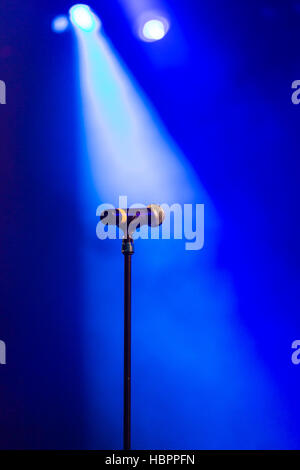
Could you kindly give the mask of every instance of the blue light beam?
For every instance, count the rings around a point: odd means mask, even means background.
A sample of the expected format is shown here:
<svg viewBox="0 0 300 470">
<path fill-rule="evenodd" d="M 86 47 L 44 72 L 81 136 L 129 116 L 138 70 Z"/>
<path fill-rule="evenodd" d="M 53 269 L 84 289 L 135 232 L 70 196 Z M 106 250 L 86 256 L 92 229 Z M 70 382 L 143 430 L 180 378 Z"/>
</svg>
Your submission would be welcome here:
<svg viewBox="0 0 300 470">
<path fill-rule="evenodd" d="M 273 386 L 241 321 L 236 305 L 235 292 L 228 273 L 221 271 L 218 265 L 218 220 L 213 204 L 184 155 L 170 137 L 152 106 L 105 36 L 94 30 L 90 32 L 76 26 L 79 52 L 80 84 L 80 111 L 83 126 L 80 169 L 83 237 L 81 245 L 84 323 L 83 327 L 86 356 L 86 375 L 88 447 L 107 449 L 121 447 L 122 419 L 122 360 L 123 268 L 120 251 L 120 241 L 98 241 L 95 236 L 96 208 L 102 201 L 117 205 L 119 195 L 126 195 L 129 203 L 205 203 L 205 248 L 197 254 L 185 252 L 182 244 L 174 240 L 159 241 L 149 240 L 139 243 L 134 260 L 133 331 L 133 448 L 195 449 L 204 448 L 268 448 L 282 441 L 284 431 L 274 425 L 274 410 L 279 408 Z M 268 426 L 268 432 L 253 433 L 254 427 L 263 431 Z"/>
</svg>

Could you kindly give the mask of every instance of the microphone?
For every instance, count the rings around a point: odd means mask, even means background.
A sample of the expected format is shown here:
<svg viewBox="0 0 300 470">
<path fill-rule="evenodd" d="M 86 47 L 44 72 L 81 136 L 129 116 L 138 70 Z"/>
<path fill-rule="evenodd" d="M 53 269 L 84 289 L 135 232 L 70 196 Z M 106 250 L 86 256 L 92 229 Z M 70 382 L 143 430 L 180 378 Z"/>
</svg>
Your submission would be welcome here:
<svg viewBox="0 0 300 470">
<path fill-rule="evenodd" d="M 165 214 L 163 209 L 159 205 L 151 204 L 145 208 L 117 209 L 112 209 L 103 211 L 100 216 L 100 221 L 105 225 L 115 225 L 123 230 L 130 226 L 132 232 L 137 228 L 139 228 L 144 225 L 147 225 L 152 227 L 156 227 L 160 226 L 163 222 L 165 218 Z"/>
</svg>

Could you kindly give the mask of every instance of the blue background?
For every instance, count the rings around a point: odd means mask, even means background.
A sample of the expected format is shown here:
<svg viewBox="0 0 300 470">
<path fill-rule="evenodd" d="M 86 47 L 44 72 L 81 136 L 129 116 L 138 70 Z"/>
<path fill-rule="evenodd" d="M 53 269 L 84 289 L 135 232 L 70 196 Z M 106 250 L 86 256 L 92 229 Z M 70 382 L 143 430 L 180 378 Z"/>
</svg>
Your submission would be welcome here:
<svg viewBox="0 0 300 470">
<path fill-rule="evenodd" d="M 141 43 L 132 33 L 131 24 L 120 5 L 102 1 L 89 3 L 102 19 L 107 35 L 128 69 L 155 108 L 170 135 L 195 172 L 202 188 L 195 191 L 195 201 L 206 205 L 206 237 L 204 250 L 187 253 L 180 241 L 137 242 L 133 263 L 133 448 L 170 449 L 299 449 L 299 404 L 298 393 L 300 368 L 291 363 L 291 343 L 300 337 L 299 305 L 298 134 L 300 108 L 291 103 L 291 82 L 299 78 L 299 38 L 300 10 L 297 2 L 235 1 L 176 1 L 164 3 L 173 26 L 164 40 L 155 44 Z M 1 295 L 0 338 L 7 343 L 7 365 L 0 368 L 0 448 L 114 449 L 122 446 L 122 260 L 119 241 L 97 241 L 95 209 L 103 200 L 92 191 L 87 197 L 80 167 L 89 157 L 84 151 L 77 48 L 73 33 L 53 34 L 50 27 L 53 16 L 67 12 L 71 4 L 63 1 L 48 2 L 4 0 L 0 22 L 0 78 L 7 84 L 7 105 L 0 108 L 1 122 L 1 215 Z M 82 217 L 82 197 L 91 209 L 88 216 Z M 119 188 L 110 188 L 117 199 Z"/>
</svg>

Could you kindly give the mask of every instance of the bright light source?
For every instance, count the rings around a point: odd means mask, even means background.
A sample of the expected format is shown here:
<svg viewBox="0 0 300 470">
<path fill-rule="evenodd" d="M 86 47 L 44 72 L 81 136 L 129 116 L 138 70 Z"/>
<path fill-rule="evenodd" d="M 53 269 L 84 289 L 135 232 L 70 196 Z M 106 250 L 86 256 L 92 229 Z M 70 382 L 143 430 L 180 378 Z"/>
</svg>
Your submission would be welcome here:
<svg viewBox="0 0 300 470">
<path fill-rule="evenodd" d="M 139 31 L 139 35 L 141 39 L 148 42 L 152 42 L 157 41 L 163 38 L 167 33 L 169 29 L 169 21 L 162 17 L 152 18 L 148 16 L 147 20 L 145 17 L 142 22 L 141 20 Z"/>
<path fill-rule="evenodd" d="M 154 41 L 162 39 L 165 35 L 166 34 L 165 27 L 162 21 L 158 20 L 151 20 L 147 22 L 146 23 L 143 28 L 143 34 L 146 39 Z"/>
<path fill-rule="evenodd" d="M 72 24 L 78 27 L 84 31 L 89 32 L 93 31 L 99 28 L 100 22 L 96 15 L 92 11 L 89 6 L 82 4 L 77 4 L 70 8 L 69 13 Z"/>
<path fill-rule="evenodd" d="M 69 23 L 68 18 L 64 15 L 59 15 L 53 19 L 52 24 L 51 26 L 53 31 L 57 33 L 61 33 L 65 31 L 68 27 Z"/>
</svg>

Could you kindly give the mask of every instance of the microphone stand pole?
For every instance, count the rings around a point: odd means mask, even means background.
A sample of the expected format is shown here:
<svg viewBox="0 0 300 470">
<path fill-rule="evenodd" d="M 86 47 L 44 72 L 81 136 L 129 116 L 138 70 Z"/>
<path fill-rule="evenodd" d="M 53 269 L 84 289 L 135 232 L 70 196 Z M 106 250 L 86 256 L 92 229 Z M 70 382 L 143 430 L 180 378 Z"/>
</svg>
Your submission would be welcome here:
<svg viewBox="0 0 300 470">
<path fill-rule="evenodd" d="M 123 450 L 130 450 L 131 446 L 131 257 L 134 252 L 134 247 L 133 240 L 129 235 L 128 238 L 124 238 L 122 244 L 122 252 L 124 256 L 124 397 L 123 432 Z"/>
</svg>

